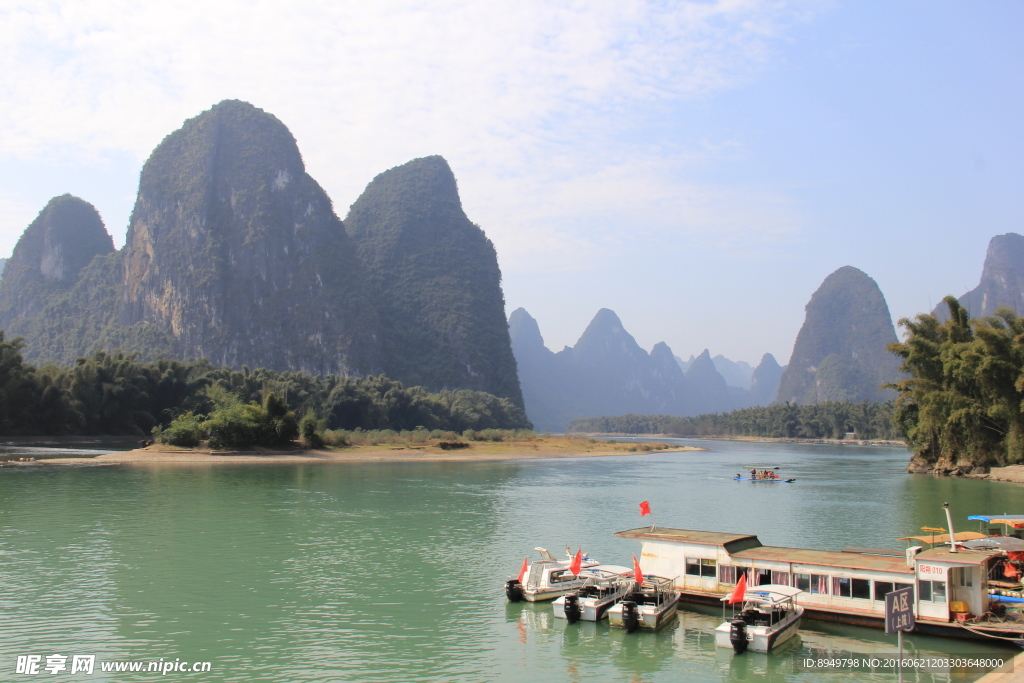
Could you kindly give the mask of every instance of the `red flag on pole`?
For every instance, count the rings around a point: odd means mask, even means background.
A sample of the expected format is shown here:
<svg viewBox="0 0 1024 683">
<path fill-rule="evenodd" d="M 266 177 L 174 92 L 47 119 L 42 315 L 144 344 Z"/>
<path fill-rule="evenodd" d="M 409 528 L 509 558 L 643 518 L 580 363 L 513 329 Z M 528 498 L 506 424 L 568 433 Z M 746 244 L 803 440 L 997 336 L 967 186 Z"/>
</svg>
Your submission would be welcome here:
<svg viewBox="0 0 1024 683">
<path fill-rule="evenodd" d="M 732 604 L 744 601 L 746 588 L 746 572 L 743 572 L 739 581 L 728 599 L 728 603 Z"/>
<path fill-rule="evenodd" d="M 641 517 L 652 514 L 650 507 L 649 502 L 645 500 L 639 504 Z"/>
<path fill-rule="evenodd" d="M 639 563 L 635 555 L 633 557 L 633 569 L 634 577 L 638 584 L 642 584 L 644 580 L 643 574 L 640 567 Z"/>
<path fill-rule="evenodd" d="M 529 563 L 528 558 L 525 558 L 519 573 L 518 578 L 519 583 L 522 583 L 528 570 Z"/>
<path fill-rule="evenodd" d="M 571 562 L 569 567 L 569 571 L 574 575 L 578 576 L 580 574 L 582 566 L 582 552 L 580 548 L 573 558 Z"/>
</svg>

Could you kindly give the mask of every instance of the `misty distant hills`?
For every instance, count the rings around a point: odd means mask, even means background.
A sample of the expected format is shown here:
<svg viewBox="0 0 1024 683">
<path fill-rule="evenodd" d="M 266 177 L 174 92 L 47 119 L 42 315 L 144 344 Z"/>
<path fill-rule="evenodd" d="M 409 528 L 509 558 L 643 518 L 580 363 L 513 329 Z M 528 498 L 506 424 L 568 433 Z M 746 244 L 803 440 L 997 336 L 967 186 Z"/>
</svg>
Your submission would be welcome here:
<svg viewBox="0 0 1024 683">
<path fill-rule="evenodd" d="M 887 350 L 887 344 L 898 341 L 885 299 L 874 280 L 857 268 L 844 265 L 826 278 L 807 304 L 805 321 L 797 337 L 789 364 L 781 378 L 777 396 L 778 400 L 806 404 L 828 401 L 883 401 L 895 397 L 895 391 L 879 388 L 884 383 L 896 381 L 900 376 L 898 358 Z"/>
<path fill-rule="evenodd" d="M 730 410 L 753 405 L 754 396 L 749 391 L 728 385 L 707 350 L 683 366 L 664 342 L 659 343 L 648 353 L 637 344 L 612 310 L 600 309 L 574 346 L 555 353 L 545 347 L 537 321 L 520 307 L 510 315 L 509 327 L 527 414 L 539 431 L 563 431 L 569 421 L 578 417 L 622 415 L 627 413 L 689 415 Z M 770 394 L 767 403 L 774 397 L 775 385 L 771 387 L 772 367 L 779 367 L 771 354 L 765 354 L 760 395 Z"/>
<path fill-rule="evenodd" d="M 968 310 L 970 317 L 981 317 L 990 316 L 1000 307 L 1009 308 L 1019 315 L 1024 314 L 1024 237 L 1016 233 L 1008 233 L 992 237 L 990 241 L 978 286 L 958 297 L 959 303 Z M 949 311 L 945 304 L 940 304 L 933 310 L 933 314 L 944 322 L 949 316 Z"/>
</svg>

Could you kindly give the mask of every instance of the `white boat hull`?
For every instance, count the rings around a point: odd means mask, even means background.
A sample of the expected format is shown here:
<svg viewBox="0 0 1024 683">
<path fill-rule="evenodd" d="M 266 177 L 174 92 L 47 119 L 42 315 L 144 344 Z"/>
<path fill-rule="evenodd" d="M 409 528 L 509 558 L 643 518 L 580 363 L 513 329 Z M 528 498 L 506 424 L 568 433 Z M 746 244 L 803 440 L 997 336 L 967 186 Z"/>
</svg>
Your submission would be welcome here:
<svg viewBox="0 0 1024 683">
<path fill-rule="evenodd" d="M 676 614 L 678 601 L 669 601 L 662 605 L 637 605 L 639 620 L 639 629 L 657 630 L 666 624 Z M 608 617 L 610 625 L 625 628 L 622 603 L 619 602 L 608 610 Z"/>
<path fill-rule="evenodd" d="M 783 621 L 771 626 L 746 625 L 747 650 L 756 652 L 767 653 L 796 635 L 799 629 L 803 608 L 798 608 L 795 614 Z M 716 643 L 717 647 L 734 648 L 731 639 L 731 621 L 726 621 L 716 628 Z"/>
</svg>

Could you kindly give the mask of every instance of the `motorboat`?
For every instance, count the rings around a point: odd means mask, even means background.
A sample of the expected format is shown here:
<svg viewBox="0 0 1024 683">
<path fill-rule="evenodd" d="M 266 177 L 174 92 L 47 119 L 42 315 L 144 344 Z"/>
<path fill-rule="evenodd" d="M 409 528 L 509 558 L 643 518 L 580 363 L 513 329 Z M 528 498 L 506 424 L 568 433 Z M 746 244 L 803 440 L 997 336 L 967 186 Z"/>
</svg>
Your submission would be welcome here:
<svg viewBox="0 0 1024 683">
<path fill-rule="evenodd" d="M 573 558 L 572 553 L 567 550 L 567 559 L 559 560 L 545 548 L 534 548 L 543 558 L 530 563 L 518 578 L 511 578 L 505 582 L 505 594 L 511 602 L 519 602 L 525 600 L 531 602 L 540 602 L 554 599 L 582 588 L 588 579 L 601 576 L 604 571 L 619 573 L 627 572 L 628 568 L 611 565 L 601 565 L 597 560 L 582 555 L 579 574 L 573 574 L 570 568 Z"/>
<path fill-rule="evenodd" d="M 610 625 L 625 628 L 629 633 L 640 629 L 655 630 L 666 624 L 676 613 L 680 592 L 674 588 L 675 578 L 666 578 L 653 575 L 645 575 L 642 584 L 632 581 L 630 591 L 617 603 L 607 610 Z"/>
<path fill-rule="evenodd" d="M 795 604 L 794 597 L 803 591 L 797 588 L 783 585 L 767 584 L 746 589 L 738 613 L 735 604 L 733 618 L 727 618 L 716 629 L 716 646 L 721 647 L 732 647 L 737 654 L 748 650 L 766 653 L 797 634 L 804 608 Z M 730 599 L 725 596 L 723 604 Z"/>
<path fill-rule="evenodd" d="M 593 569 L 596 575 L 588 577 L 582 587 L 555 599 L 553 605 L 554 616 L 567 619 L 570 624 L 580 620 L 587 621 L 599 621 L 605 618 L 608 610 L 626 595 L 632 591 L 634 583 L 633 579 L 622 576 L 629 571 L 622 567 L 623 572 L 610 571 L 606 569 Z"/>
</svg>

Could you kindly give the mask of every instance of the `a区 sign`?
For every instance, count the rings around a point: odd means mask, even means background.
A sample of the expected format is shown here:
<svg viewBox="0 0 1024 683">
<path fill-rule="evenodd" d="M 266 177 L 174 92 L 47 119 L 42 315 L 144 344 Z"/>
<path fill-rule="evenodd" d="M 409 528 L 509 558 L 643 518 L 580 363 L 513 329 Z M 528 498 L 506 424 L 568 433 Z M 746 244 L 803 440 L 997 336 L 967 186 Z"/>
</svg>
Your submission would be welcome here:
<svg viewBox="0 0 1024 683">
<path fill-rule="evenodd" d="M 914 610 L 914 588 L 911 586 L 885 594 L 885 610 L 886 634 L 891 634 L 912 629 L 915 625 Z"/>
</svg>

